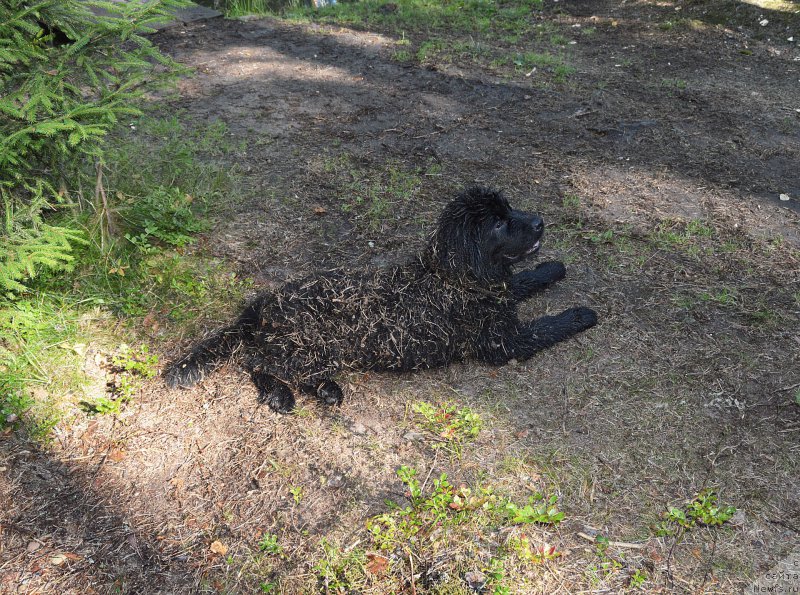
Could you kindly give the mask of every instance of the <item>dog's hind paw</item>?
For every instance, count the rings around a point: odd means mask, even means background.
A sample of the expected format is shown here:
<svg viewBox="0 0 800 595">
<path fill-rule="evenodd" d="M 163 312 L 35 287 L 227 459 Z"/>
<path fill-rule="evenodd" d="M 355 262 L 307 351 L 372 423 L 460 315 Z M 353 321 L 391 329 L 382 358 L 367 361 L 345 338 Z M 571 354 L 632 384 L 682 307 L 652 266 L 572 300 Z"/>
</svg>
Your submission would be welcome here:
<svg viewBox="0 0 800 595">
<path fill-rule="evenodd" d="M 289 386 L 279 379 L 262 369 L 256 367 L 250 370 L 251 379 L 258 390 L 258 394 L 257 401 L 261 404 L 267 404 L 273 411 L 283 414 L 289 413 L 294 409 L 295 403 L 295 398 L 293 393 Z"/>
<path fill-rule="evenodd" d="M 343 400 L 343 392 L 340 386 L 335 381 L 327 380 L 320 384 L 316 392 L 319 399 L 329 406 L 333 406 L 340 405 Z"/>
<path fill-rule="evenodd" d="M 287 414 L 292 412 L 295 406 L 295 398 L 291 390 L 288 386 L 280 384 L 269 390 L 260 389 L 258 397 L 258 402 L 262 404 L 267 404 L 274 412 L 282 414 Z"/>
<path fill-rule="evenodd" d="M 177 388 L 187 388 L 196 384 L 203 378 L 203 371 L 198 367 L 196 362 L 189 358 L 174 363 L 169 366 L 164 373 L 164 379 L 167 386 L 172 389 Z"/>
</svg>

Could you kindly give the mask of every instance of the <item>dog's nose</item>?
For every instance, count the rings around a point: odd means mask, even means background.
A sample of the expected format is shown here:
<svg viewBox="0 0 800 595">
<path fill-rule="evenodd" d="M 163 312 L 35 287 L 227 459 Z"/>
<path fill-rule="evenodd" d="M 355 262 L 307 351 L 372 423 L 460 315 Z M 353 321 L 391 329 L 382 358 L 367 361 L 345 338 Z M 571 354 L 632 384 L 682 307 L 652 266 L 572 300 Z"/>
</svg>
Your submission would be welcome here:
<svg viewBox="0 0 800 595">
<path fill-rule="evenodd" d="M 538 215 L 533 215 L 530 223 L 535 232 L 540 233 L 544 228 L 544 222 L 542 218 Z"/>
</svg>

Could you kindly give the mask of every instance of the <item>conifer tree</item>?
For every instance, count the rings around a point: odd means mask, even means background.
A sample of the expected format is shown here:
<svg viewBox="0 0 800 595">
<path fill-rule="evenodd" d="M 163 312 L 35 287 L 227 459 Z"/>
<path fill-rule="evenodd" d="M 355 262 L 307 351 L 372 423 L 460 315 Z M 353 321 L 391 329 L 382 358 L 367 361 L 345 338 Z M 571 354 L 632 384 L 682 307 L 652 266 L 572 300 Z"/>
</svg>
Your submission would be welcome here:
<svg viewBox="0 0 800 595">
<path fill-rule="evenodd" d="M 169 19 L 176 9 L 187 4 L 184 0 L 149 0 L 118 3 L 92 0 L 0 0 L 0 207 L 0 293 L 8 297 L 26 290 L 25 282 L 43 268 L 59 271 L 70 268 L 74 243 L 84 241 L 79 230 L 47 222 L 53 211 L 70 205 L 69 173 L 102 158 L 103 138 L 124 118 L 139 114 L 139 102 L 145 89 L 172 77 L 180 69 L 144 36 L 157 23 Z"/>
</svg>

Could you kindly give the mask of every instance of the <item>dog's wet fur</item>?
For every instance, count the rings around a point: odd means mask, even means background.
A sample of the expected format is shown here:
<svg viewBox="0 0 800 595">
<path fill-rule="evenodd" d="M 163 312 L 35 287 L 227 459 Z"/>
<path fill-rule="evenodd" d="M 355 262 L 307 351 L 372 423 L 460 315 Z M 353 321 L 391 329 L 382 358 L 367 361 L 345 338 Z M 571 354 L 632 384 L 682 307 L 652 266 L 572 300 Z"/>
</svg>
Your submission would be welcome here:
<svg viewBox="0 0 800 595">
<path fill-rule="evenodd" d="M 340 404 L 344 393 L 334 379 L 338 373 L 350 371 L 408 371 L 441 366 L 471 358 L 498 366 L 514 359 L 521 361 L 596 324 L 596 312 L 586 307 L 573 307 L 555 316 L 546 316 L 530 321 L 519 321 L 516 305 L 564 277 L 567 270 L 561 262 L 545 262 L 530 270 L 513 273 L 511 267 L 538 252 L 544 229 L 542 217 L 511 208 L 505 197 L 498 191 L 477 187 L 466 190 L 445 207 L 424 252 L 408 264 L 370 272 L 326 271 L 285 285 L 276 292 L 263 293 L 251 301 L 232 325 L 215 333 L 168 367 L 165 374 L 169 387 L 189 387 L 234 356 L 246 368 L 259 391 L 259 399 L 281 414 L 293 410 L 297 390 L 316 396 L 329 405 Z"/>
</svg>

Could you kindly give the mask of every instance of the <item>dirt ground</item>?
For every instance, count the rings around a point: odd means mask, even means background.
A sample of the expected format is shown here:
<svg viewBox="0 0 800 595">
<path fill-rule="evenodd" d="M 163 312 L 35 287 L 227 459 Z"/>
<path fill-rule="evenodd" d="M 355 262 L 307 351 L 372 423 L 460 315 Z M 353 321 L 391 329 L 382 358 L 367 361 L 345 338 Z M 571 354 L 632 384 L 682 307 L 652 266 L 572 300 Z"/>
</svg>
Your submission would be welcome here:
<svg viewBox="0 0 800 595">
<path fill-rule="evenodd" d="M 524 495 L 526 484 L 557 494 L 567 520 L 547 535 L 565 555 L 533 569 L 532 593 L 621 592 L 629 588 L 632 569 L 646 571 L 648 592 L 735 593 L 800 547 L 800 409 L 794 399 L 800 385 L 800 226 L 800 50 L 796 44 L 755 38 L 748 29 L 658 27 L 676 9 L 669 3 L 571 1 L 549 5 L 543 16 L 577 39 L 568 49 L 576 71 L 566 84 L 540 85 L 539 74 L 492 70 L 463 59 L 425 66 L 396 60 L 396 39 L 380 33 L 267 19 L 240 21 L 215 19 L 161 32 L 154 39 L 168 54 L 197 69 L 165 107 L 187 122 L 225 121 L 234 140 L 247 142 L 237 161 L 249 199 L 221 207 L 216 227 L 204 236 L 201 249 L 254 279 L 259 290 L 326 265 L 381 266 L 402 260 L 419 249 L 440 207 L 459 189 L 474 182 L 505 189 L 513 204 L 542 213 L 550 226 L 540 258 L 565 260 L 569 277 L 522 310 L 527 317 L 579 304 L 593 306 L 601 316 L 598 327 L 527 362 L 494 369 L 471 363 L 409 376 L 352 376 L 344 405 L 334 411 L 304 400 L 299 415 L 279 416 L 256 404 L 254 387 L 231 365 L 192 390 L 168 391 L 155 379 L 120 416 L 75 417 L 56 428 L 54 444 L 43 448 L 9 434 L 0 439 L 0 593 L 130 593 L 253 592 L 270 579 L 285 593 L 308 592 L 322 537 L 345 548 L 365 540 L 364 519 L 383 510 L 385 498 L 403 499 L 396 468 L 414 465 L 423 476 L 447 472 L 455 484 L 484 478 Z M 443 456 L 415 433 L 407 405 L 417 399 L 455 401 L 483 414 L 487 425 L 459 460 Z M 740 512 L 723 528 L 695 528 L 680 540 L 654 536 L 651 529 L 667 506 L 681 504 L 708 486 Z M 378 217 L 355 198 L 389 170 L 411 177 L 408 192 L 391 194 Z M 614 572 L 588 573 L 598 554 L 585 536 L 598 533 L 621 543 Z M 254 561 L 263 532 L 279 535 L 287 555 L 264 569 Z M 177 354 L 193 337 L 161 337 L 167 356 Z M 236 563 L 210 548 L 218 540 Z M 289 490 L 299 486 L 304 496 L 296 503 Z"/>
</svg>

